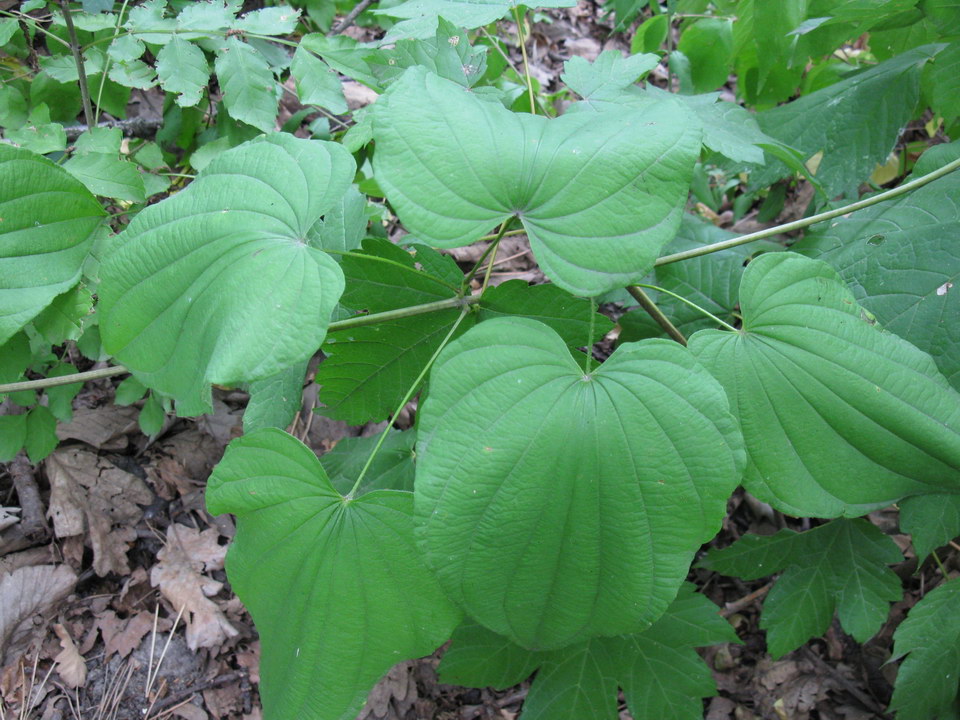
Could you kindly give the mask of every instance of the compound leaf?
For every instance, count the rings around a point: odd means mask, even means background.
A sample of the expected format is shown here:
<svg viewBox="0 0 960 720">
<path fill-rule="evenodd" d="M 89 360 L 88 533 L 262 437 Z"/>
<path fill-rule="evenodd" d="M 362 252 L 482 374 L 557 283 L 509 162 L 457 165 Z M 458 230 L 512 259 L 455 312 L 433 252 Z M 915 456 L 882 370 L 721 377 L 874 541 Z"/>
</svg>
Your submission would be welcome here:
<svg viewBox="0 0 960 720">
<path fill-rule="evenodd" d="M 266 133 L 273 131 L 278 109 L 277 82 L 265 58 L 253 47 L 235 37 L 228 37 L 224 47 L 217 53 L 215 68 L 223 93 L 223 102 L 231 117 L 251 125 Z"/>
<path fill-rule="evenodd" d="M 876 317 L 880 324 L 930 354 L 953 386 L 960 389 L 960 326 L 944 320 L 960 313 L 960 248 L 951 240 L 960 230 L 960 175 L 953 173 L 908 194 L 876 205 L 833 222 L 829 228 L 809 233 L 794 249 L 806 255 L 824 260 L 835 267 L 861 304 Z"/>
<path fill-rule="evenodd" d="M 956 622 L 960 614 L 960 579 L 953 579 L 929 593 L 914 606 L 907 617 L 894 634 L 894 660 L 906 656 L 899 669 L 889 710 L 896 710 L 898 720 L 925 720 L 954 717 L 958 693 L 958 676 L 960 672 L 960 623 Z"/>
<path fill-rule="evenodd" d="M 402 38 L 430 38 L 437 28 L 439 18 L 443 18 L 453 25 L 470 29 L 477 28 L 495 22 L 521 4 L 515 0 L 407 0 L 395 6 L 374 11 L 375 14 L 382 14 L 401 19 L 388 32 L 385 40 L 396 40 Z M 532 7 L 570 7 L 576 4 L 575 0 L 537 0 Z"/>
<path fill-rule="evenodd" d="M 536 668 L 540 668 L 523 706 L 523 717 L 544 720 L 612 720 L 617 718 L 617 686 L 622 687 L 632 716 L 638 720 L 685 720 L 702 716 L 702 698 L 716 694 L 716 688 L 709 668 L 692 648 L 726 642 L 740 642 L 731 626 L 716 613 L 716 607 L 704 597 L 695 593 L 692 585 L 684 583 L 674 601 L 661 618 L 645 631 L 634 635 L 592 639 L 585 643 L 549 652 L 530 652 L 477 624 L 466 623 L 457 629 L 439 667 L 442 681 L 477 686 L 507 687 L 524 679 Z"/>
<path fill-rule="evenodd" d="M 230 512 L 237 516 L 237 534 L 227 555 L 227 571 L 234 589 L 250 611 L 264 643 L 261 667 L 263 702 L 268 715 L 277 718 L 322 718 L 353 720 L 374 683 L 398 661 L 428 654 L 447 639 L 460 618 L 420 559 L 413 542 L 412 494 L 380 490 L 349 501 L 334 489 L 315 454 L 296 439 L 276 429 L 264 429 L 233 441 L 210 479 L 206 497 L 209 510 L 215 514 Z"/>
<path fill-rule="evenodd" d="M 209 79 L 210 69 L 202 50 L 175 33 L 160 50 L 157 56 L 157 72 L 160 84 L 166 92 L 177 93 L 176 104 L 182 107 L 192 107 L 198 103 Z"/>
<path fill-rule="evenodd" d="M 718 572 L 753 579 L 786 569 L 765 599 L 760 626 L 767 630 L 768 651 L 776 658 L 795 649 L 811 638 L 824 634 L 836 610 L 844 630 L 863 643 L 878 631 L 887 617 L 890 603 L 902 599 L 902 589 L 899 578 L 886 566 L 903 560 L 895 542 L 870 523 L 861 519 L 838 519 L 803 533 L 783 530 L 772 536 L 747 535 L 725 550 L 710 550 L 702 565 Z"/>
<path fill-rule="evenodd" d="M 934 550 L 960 535 L 960 495 L 952 494 L 931 494 L 909 497 L 900 502 L 900 523 L 902 530 L 910 534 L 917 557 L 920 563 Z"/>
<path fill-rule="evenodd" d="M 677 343 L 655 340 L 623 345 L 597 370 L 586 375 L 560 337 L 544 324 L 521 318 L 500 318 L 481 323 L 444 349 L 431 372 L 430 391 L 420 410 L 416 494 L 419 540 L 444 589 L 478 622 L 530 649 L 557 648 L 588 637 L 636 631 L 660 616 L 674 597 L 697 547 L 716 532 L 729 493 L 740 479 L 741 442 L 720 388 Z"/>
<path fill-rule="evenodd" d="M 149 386 L 176 398 L 181 414 L 197 414 L 210 410 L 210 383 L 233 384 L 270 377 L 311 355 L 323 341 L 330 315 L 343 289 L 343 273 L 329 256 L 306 243 L 307 230 L 345 193 L 354 175 L 354 160 L 341 146 L 278 134 L 251 141 L 218 156 L 187 189 L 139 213 L 113 246 L 101 266 L 100 305 L 102 335 L 105 348 Z"/>
<path fill-rule="evenodd" d="M 939 373 L 930 357 L 895 335 L 880 330 L 864 312 L 829 265 L 791 253 L 771 253 L 753 260 L 745 271 L 739 292 L 744 328 L 735 333 L 704 329 L 690 338 L 690 351 L 724 384 L 743 431 L 749 459 L 744 484 L 751 493 L 790 515 L 819 517 L 854 516 L 914 494 L 938 490 L 954 491 L 960 482 L 960 397 Z"/>
<path fill-rule="evenodd" d="M 673 237 L 680 219 L 700 141 L 699 125 L 670 98 L 641 109 L 615 106 L 598 113 L 585 107 L 554 120 L 507 111 L 500 103 L 483 100 L 457 84 L 428 73 L 422 68 L 410 68 L 374 106 L 375 177 L 408 229 L 427 244 L 448 248 L 470 244 L 510 217 L 519 215 L 541 268 L 554 283 L 576 295 L 595 296 L 640 279 L 648 272 L 662 247 Z M 436 108 L 424 115 L 423 107 Z"/>
<path fill-rule="evenodd" d="M 566 85 L 584 99 L 609 100 L 615 99 L 627 88 L 633 85 L 643 76 L 659 64 L 660 57 L 654 53 L 637 54 L 624 58 L 618 50 L 608 50 L 603 52 L 592 63 L 579 56 L 573 57 L 565 63 L 561 78 Z"/>
<path fill-rule="evenodd" d="M 0 277 L 0 345 L 2 345 L 62 293 L 71 288 L 80 278 L 82 265 L 91 245 L 93 233 L 100 225 L 105 212 L 96 199 L 82 184 L 63 169 L 46 159 L 27 150 L 0 143 Z"/>
</svg>

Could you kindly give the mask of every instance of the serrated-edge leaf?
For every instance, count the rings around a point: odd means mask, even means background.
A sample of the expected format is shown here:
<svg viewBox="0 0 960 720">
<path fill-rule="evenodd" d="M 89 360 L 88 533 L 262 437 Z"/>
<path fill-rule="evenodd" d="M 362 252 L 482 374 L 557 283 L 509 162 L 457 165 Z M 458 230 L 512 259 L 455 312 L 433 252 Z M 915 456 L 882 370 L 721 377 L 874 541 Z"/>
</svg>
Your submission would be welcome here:
<svg viewBox="0 0 960 720">
<path fill-rule="evenodd" d="M 231 117 L 246 123 L 266 133 L 271 132 L 274 128 L 278 110 L 277 83 L 273 73 L 263 56 L 253 47 L 235 37 L 229 37 L 216 55 L 215 68 L 223 93 L 223 101 Z"/>
<path fill-rule="evenodd" d="M 160 84 L 166 92 L 177 93 L 176 104 L 182 107 L 191 107 L 199 103 L 202 93 L 208 82 L 210 69 L 203 51 L 178 35 L 173 35 L 158 53 L 156 66 Z"/>
</svg>

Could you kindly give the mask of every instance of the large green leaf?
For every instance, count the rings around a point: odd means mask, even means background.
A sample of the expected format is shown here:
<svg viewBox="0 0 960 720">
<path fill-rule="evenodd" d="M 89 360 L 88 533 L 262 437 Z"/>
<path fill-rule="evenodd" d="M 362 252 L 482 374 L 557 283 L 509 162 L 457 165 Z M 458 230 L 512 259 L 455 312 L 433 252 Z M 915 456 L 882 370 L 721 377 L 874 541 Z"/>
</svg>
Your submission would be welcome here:
<svg viewBox="0 0 960 720">
<path fill-rule="evenodd" d="M 202 50 L 178 35 L 173 35 L 167 43 L 159 51 L 157 57 L 157 71 L 160 83 L 164 90 L 171 93 L 177 93 L 176 103 L 183 107 L 190 107 L 198 103 L 209 79 L 210 69 Z"/>
<path fill-rule="evenodd" d="M 690 338 L 690 350 L 724 384 L 743 431 L 749 459 L 744 484 L 749 491 L 784 512 L 800 516 L 828 517 L 857 515 L 912 494 L 960 488 L 960 397 L 939 373 L 930 357 L 900 338 L 876 327 L 828 264 L 789 253 L 760 255 L 746 269 L 739 292 L 744 326 L 739 333 L 703 330 Z"/>
<path fill-rule="evenodd" d="M 476 686 L 508 687 L 521 681 L 539 666 L 539 670 L 523 706 L 523 719 L 556 720 L 614 720 L 617 716 L 617 686 L 622 687 L 632 716 L 636 720 L 691 720 L 702 717 L 702 698 L 716 694 L 716 687 L 709 669 L 692 648 L 724 642 L 739 642 L 731 626 L 717 615 L 715 606 L 703 596 L 694 593 L 692 585 L 685 583 L 666 613 L 648 629 L 636 635 L 594 639 L 583 644 L 548 652 L 530 652 L 477 624 L 465 623 L 454 632 L 450 649 L 444 655 L 439 670 L 441 681 Z"/>
<path fill-rule="evenodd" d="M 117 240 L 101 266 L 100 306 L 103 346 L 149 386 L 175 397 L 183 414 L 198 414 L 210 409 L 210 383 L 231 384 L 270 377 L 311 355 L 323 341 L 331 313 L 343 289 L 343 275 L 332 258 L 305 242 L 308 230 L 347 191 L 355 170 L 351 156 L 339 145 L 304 140 L 281 134 L 256 139 L 218 156 L 188 188 L 140 213 Z"/>
<path fill-rule="evenodd" d="M 678 344 L 657 340 L 621 346 L 601 367 L 588 375 L 574 360 L 564 341 L 546 325 L 521 318 L 500 318 L 481 323 L 444 349 L 431 373 L 430 392 L 420 411 L 416 490 L 419 539 L 445 590 L 477 621 L 530 649 L 554 648 L 594 636 L 637 631 L 663 613 L 684 578 L 694 551 L 717 531 L 729 493 L 739 480 L 741 463 L 740 439 L 720 387 Z"/>
<path fill-rule="evenodd" d="M 907 618 L 897 629 L 894 635 L 894 660 L 906 656 L 899 669 L 890 708 L 899 720 L 926 720 L 956 718 L 958 710 L 958 677 L 960 669 L 960 580 L 955 578 L 927 594 L 910 612 Z"/>
<path fill-rule="evenodd" d="M 830 196 L 842 193 L 854 193 L 859 183 L 865 181 L 878 163 L 883 163 L 894 146 L 904 125 L 912 118 L 919 96 L 920 72 L 935 53 L 935 49 L 924 47 L 910 51 L 846 79 L 781 106 L 759 113 L 756 117 L 760 127 L 765 133 L 803 152 L 807 158 L 823 152 L 816 175 Z M 752 179 L 757 186 L 767 185 L 788 174 L 787 167 L 773 159 L 768 167 L 755 173 Z"/>
<path fill-rule="evenodd" d="M 0 143 L 0 346 L 4 343 L 62 293 L 72 287 L 80 279 L 82 265 L 92 242 L 93 231 L 101 224 L 105 212 L 96 199 L 81 183 L 64 170 L 48 160 L 29 151 Z"/>
<path fill-rule="evenodd" d="M 783 530 L 772 536 L 746 535 L 727 549 L 709 551 L 703 565 L 724 574 L 750 579 L 760 578 L 785 570 L 765 600 L 760 625 L 767 630 L 767 642 L 771 655 L 776 658 L 799 647 L 809 639 L 823 634 L 837 611 L 843 628 L 862 644 L 879 631 L 889 613 L 890 603 L 901 600 L 902 590 L 899 578 L 887 565 L 902 561 L 903 557 L 893 540 L 867 521 L 838 519 L 804 533 Z"/>
<path fill-rule="evenodd" d="M 372 685 L 398 661 L 428 654 L 447 639 L 460 618 L 420 559 L 413 540 L 412 494 L 380 490 L 349 501 L 335 491 L 314 452 L 291 436 L 272 428 L 234 440 L 209 480 L 207 506 L 213 514 L 229 512 L 237 516 L 237 534 L 227 556 L 227 572 L 235 591 L 250 611 L 260 633 L 263 646 L 261 691 L 267 719 L 353 720 Z"/>
<path fill-rule="evenodd" d="M 513 215 L 520 216 L 539 264 L 551 281 L 576 295 L 594 296 L 643 278 L 678 227 L 700 141 L 699 125 L 678 104 L 668 98 L 642 109 L 614 106 L 600 113 L 585 108 L 553 120 L 509 111 L 498 103 L 483 100 L 459 85 L 411 67 L 374 106 L 375 176 L 407 228 L 430 245 L 449 248 L 470 244 Z"/>
<path fill-rule="evenodd" d="M 829 227 L 809 234 L 794 247 L 798 252 L 824 260 L 834 267 L 851 288 L 856 298 L 886 329 L 896 333 L 930 354 L 955 388 L 960 388 L 960 326 L 951 320 L 960 313 L 960 247 L 953 240 L 960 231 L 960 173 L 954 173 L 906 195 L 887 201 L 832 222 Z"/>
</svg>

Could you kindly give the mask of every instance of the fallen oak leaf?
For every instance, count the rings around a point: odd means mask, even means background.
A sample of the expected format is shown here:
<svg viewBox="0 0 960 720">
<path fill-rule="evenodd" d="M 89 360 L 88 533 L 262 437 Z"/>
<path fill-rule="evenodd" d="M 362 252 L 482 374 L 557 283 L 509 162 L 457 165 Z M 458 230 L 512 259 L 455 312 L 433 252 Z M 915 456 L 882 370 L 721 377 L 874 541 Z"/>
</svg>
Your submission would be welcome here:
<svg viewBox="0 0 960 720">
<path fill-rule="evenodd" d="M 183 525 L 173 523 L 167 529 L 167 543 L 157 556 L 160 561 L 151 571 L 151 582 L 178 611 L 183 608 L 186 621 L 186 638 L 189 649 L 194 650 L 200 647 L 215 647 L 239 633 L 210 598 L 222 590 L 223 584 L 202 573 L 222 569 L 227 547 L 217 544 L 218 532 L 214 527 L 201 532 Z"/>
<path fill-rule="evenodd" d="M 57 666 L 57 672 L 67 687 L 74 689 L 85 686 L 87 675 L 87 669 L 85 661 L 71 637 L 62 624 L 58 623 L 53 626 L 54 631 L 60 640 L 62 651 L 53 659 Z"/>
</svg>

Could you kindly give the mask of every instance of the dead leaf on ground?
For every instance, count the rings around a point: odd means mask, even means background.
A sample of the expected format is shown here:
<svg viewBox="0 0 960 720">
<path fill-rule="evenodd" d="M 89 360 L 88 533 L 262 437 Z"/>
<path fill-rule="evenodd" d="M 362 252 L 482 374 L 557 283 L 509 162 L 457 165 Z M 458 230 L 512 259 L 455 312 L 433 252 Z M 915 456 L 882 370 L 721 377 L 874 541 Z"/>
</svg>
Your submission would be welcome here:
<svg viewBox="0 0 960 720">
<path fill-rule="evenodd" d="M 20 519 L 17 514 L 22 510 L 18 507 L 0 507 L 0 531 L 1 531 L 18 523 Z"/>
<path fill-rule="evenodd" d="M 69 634 L 62 624 L 57 623 L 53 627 L 54 631 L 60 640 L 61 652 L 54 658 L 59 676 L 66 686 L 72 689 L 82 687 L 86 684 L 87 670 L 86 663 Z"/>
<path fill-rule="evenodd" d="M 116 654 L 125 659 L 132 651 L 138 647 L 141 641 L 153 627 L 153 616 L 148 612 L 144 611 L 124 619 L 119 618 L 114 611 L 106 611 L 96 619 L 95 625 L 99 630 L 105 646 L 105 656 L 109 657 Z"/>
<path fill-rule="evenodd" d="M 238 632 L 214 602 L 209 599 L 222 589 L 223 584 L 202 573 L 222 569 L 227 547 L 218 545 L 218 531 L 213 527 L 202 532 L 179 524 L 171 524 L 167 529 L 167 543 L 157 556 L 160 562 L 151 571 L 151 582 L 178 611 L 184 607 L 187 645 L 194 651 L 199 647 L 218 647 L 228 638 L 236 636 Z"/>
<path fill-rule="evenodd" d="M 11 573 L 0 576 L 0 666 L 5 665 L 8 656 L 25 645 L 34 627 L 31 621 L 35 615 L 42 615 L 70 594 L 77 580 L 77 575 L 70 567 L 63 565 L 41 565 L 20 568 Z"/>
<path fill-rule="evenodd" d="M 126 556 L 128 544 L 136 538 L 134 527 L 143 515 L 140 505 L 150 505 L 154 495 L 139 478 L 118 468 L 105 459 L 93 453 L 75 448 L 66 448 L 55 451 L 45 462 L 46 471 L 52 487 L 48 515 L 53 520 L 55 533 L 59 539 L 84 534 L 93 550 L 93 568 L 101 578 L 111 572 L 126 575 L 130 572 Z"/>
<path fill-rule="evenodd" d="M 72 421 L 68 423 L 57 423 L 56 434 L 60 440 L 73 439 L 79 440 L 98 449 L 109 450 L 121 450 L 127 447 L 128 441 L 126 435 L 137 430 L 138 409 L 131 406 L 122 406 L 108 405 L 100 408 L 75 410 Z"/>
</svg>

